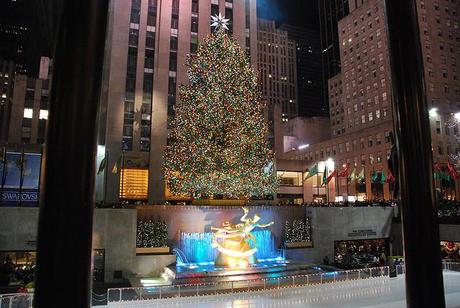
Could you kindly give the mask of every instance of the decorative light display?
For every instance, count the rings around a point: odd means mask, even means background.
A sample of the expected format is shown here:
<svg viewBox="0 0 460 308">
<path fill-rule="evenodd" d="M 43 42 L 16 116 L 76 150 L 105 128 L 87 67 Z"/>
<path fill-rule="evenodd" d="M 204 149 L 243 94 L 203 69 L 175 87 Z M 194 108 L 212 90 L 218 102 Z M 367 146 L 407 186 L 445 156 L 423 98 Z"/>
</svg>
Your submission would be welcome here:
<svg viewBox="0 0 460 308">
<path fill-rule="evenodd" d="M 159 220 L 147 220 L 145 221 L 139 220 L 137 224 L 137 248 L 162 247 L 166 247 L 168 243 L 168 227 L 165 221 Z"/>
<path fill-rule="evenodd" d="M 215 232 L 212 242 L 213 247 L 217 248 L 219 254 L 215 261 L 215 265 L 220 266 L 244 268 L 251 264 L 257 263 L 257 261 L 254 255 L 257 251 L 256 244 L 256 238 L 251 232 L 255 227 L 264 228 L 273 224 L 273 222 L 265 224 L 259 224 L 258 221 L 262 218 L 256 213 L 252 219 L 247 217 L 249 212 L 249 209 L 243 207 L 244 215 L 239 219 L 242 223 L 234 225 L 230 224 L 228 221 L 223 223 L 222 227 L 214 227 L 210 228 Z"/>
<path fill-rule="evenodd" d="M 274 154 L 270 149 L 267 140 L 268 126 L 264 117 L 264 105 L 261 101 L 257 77 L 250 65 L 245 53 L 236 40 L 225 33 L 224 21 L 217 20 L 216 31 L 208 36 L 200 45 L 196 54 L 188 57 L 188 75 L 190 84 L 179 88 L 179 99 L 175 107 L 175 116 L 165 152 L 165 175 L 168 187 L 172 194 L 178 196 L 189 196 L 197 198 L 209 198 L 216 197 L 245 199 L 250 197 L 271 195 L 276 192 L 278 182 L 273 166 Z"/>
<path fill-rule="evenodd" d="M 307 217 L 306 220 L 295 219 L 292 221 L 285 221 L 284 238 L 284 243 L 303 242 L 312 242 L 311 221 L 309 217 Z"/>
</svg>

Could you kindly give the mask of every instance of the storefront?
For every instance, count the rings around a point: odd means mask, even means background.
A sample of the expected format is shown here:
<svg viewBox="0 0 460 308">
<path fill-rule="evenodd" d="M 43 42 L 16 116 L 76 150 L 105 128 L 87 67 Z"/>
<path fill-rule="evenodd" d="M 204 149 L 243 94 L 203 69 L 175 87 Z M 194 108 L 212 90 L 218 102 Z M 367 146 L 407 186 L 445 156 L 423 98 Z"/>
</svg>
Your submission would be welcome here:
<svg viewBox="0 0 460 308">
<path fill-rule="evenodd" d="M 3 157 L 0 163 L 0 173 L 1 179 L 0 188 L 1 192 L 0 197 L 0 205 L 7 206 L 38 206 L 41 165 L 41 154 L 37 153 L 33 153 L 15 152 L 11 151 L 6 153 Z"/>
<path fill-rule="evenodd" d="M 374 267 L 381 266 L 386 264 L 389 253 L 389 244 L 388 239 L 366 239 L 362 240 L 334 241 L 334 265 L 340 268 L 348 269 Z"/>
<path fill-rule="evenodd" d="M 0 286 L 4 287 L 10 285 L 26 285 L 29 283 L 34 281 L 34 277 L 36 260 L 36 251 L 0 251 Z"/>
<path fill-rule="evenodd" d="M 441 256 L 443 260 L 454 262 L 460 262 L 460 242 L 446 241 L 441 241 Z"/>
</svg>

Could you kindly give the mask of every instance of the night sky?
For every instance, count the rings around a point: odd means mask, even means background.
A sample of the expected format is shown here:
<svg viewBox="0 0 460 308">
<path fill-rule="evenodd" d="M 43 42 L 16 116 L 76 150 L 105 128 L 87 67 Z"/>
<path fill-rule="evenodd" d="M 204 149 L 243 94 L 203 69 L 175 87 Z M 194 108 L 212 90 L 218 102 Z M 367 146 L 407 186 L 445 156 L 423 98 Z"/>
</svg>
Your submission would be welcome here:
<svg viewBox="0 0 460 308">
<path fill-rule="evenodd" d="M 38 30 L 41 29 L 37 12 L 37 4 L 38 0 L 18 0 L 14 1 L 8 0 L 0 0 L 0 20 L 5 23 L 9 24 L 24 25 L 32 30 L 27 32 L 25 51 L 26 65 L 30 68 L 29 73 L 35 75 L 38 71 L 39 56 L 48 54 L 49 50 L 48 45 L 44 43 L 50 38 L 45 38 L 43 32 Z M 318 0 L 257 0 L 258 17 L 275 20 L 278 25 L 286 23 L 319 31 L 318 8 Z"/>
<path fill-rule="evenodd" d="M 276 20 L 279 24 L 286 23 L 319 31 L 318 6 L 318 0 L 257 0 L 258 12 L 258 17 Z"/>
</svg>

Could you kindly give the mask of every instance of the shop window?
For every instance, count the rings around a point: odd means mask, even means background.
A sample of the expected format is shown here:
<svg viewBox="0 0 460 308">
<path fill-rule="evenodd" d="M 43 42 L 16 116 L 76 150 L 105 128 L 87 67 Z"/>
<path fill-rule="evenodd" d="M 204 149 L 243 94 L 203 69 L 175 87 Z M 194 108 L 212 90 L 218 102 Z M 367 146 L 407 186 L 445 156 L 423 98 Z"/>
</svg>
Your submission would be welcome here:
<svg viewBox="0 0 460 308">
<path fill-rule="evenodd" d="M 302 172 L 282 171 L 277 171 L 277 174 L 280 179 L 280 185 L 283 186 L 302 186 Z"/>
<path fill-rule="evenodd" d="M 120 199 L 127 200 L 147 200 L 148 196 L 148 176 L 149 172 L 148 169 L 132 168 L 122 168 L 120 175 Z"/>
</svg>

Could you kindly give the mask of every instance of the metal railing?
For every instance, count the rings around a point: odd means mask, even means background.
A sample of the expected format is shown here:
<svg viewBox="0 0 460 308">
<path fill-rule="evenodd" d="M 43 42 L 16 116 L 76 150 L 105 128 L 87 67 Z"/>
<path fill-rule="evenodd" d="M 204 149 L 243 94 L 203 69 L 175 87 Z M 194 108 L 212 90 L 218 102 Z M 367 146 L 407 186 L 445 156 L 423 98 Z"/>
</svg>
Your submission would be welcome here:
<svg viewBox="0 0 460 308">
<path fill-rule="evenodd" d="M 460 272 L 460 262 L 454 262 L 446 261 L 442 263 L 442 266 L 443 270 L 446 270 Z"/>
<path fill-rule="evenodd" d="M 456 262 L 444 261 L 442 263 L 442 269 L 445 270 L 460 272 L 460 262 Z M 400 275 L 405 274 L 405 265 L 403 264 L 395 265 L 396 275 Z"/>
<path fill-rule="evenodd" d="M 314 274 L 285 276 L 272 278 L 265 278 L 237 281 L 215 282 L 210 283 L 192 284 L 146 287 L 110 288 L 107 292 L 107 301 L 108 305 L 126 301 L 139 301 L 160 299 L 212 295 L 216 295 L 268 290 L 273 289 L 279 289 L 296 286 L 312 285 L 335 282 L 374 278 L 379 277 L 389 277 L 389 267 L 381 267 L 350 270 Z"/>
<path fill-rule="evenodd" d="M 0 308 L 31 308 L 33 303 L 33 293 L 15 293 L 11 294 L 0 294 Z"/>
</svg>

